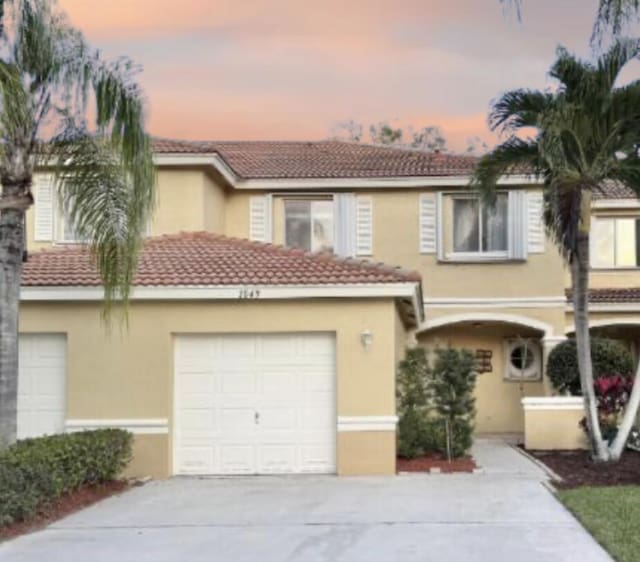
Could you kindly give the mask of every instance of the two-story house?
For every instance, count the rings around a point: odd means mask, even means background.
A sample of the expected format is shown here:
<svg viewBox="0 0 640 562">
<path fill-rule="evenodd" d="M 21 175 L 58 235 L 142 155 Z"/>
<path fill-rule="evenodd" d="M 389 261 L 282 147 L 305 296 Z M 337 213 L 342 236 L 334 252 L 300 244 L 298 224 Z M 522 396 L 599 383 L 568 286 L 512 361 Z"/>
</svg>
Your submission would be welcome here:
<svg viewBox="0 0 640 562">
<path fill-rule="evenodd" d="M 407 345 L 466 347 L 477 353 L 478 367 L 476 430 L 481 433 L 522 434 L 524 427 L 522 399 L 554 393 L 543 373 L 546 353 L 572 331 L 567 272 L 553 242 L 546 238 L 542 221 L 542 191 L 528 176 L 505 177 L 494 209 L 485 208 L 468 186 L 475 158 L 337 142 L 196 142 L 156 140 L 157 203 L 135 282 L 127 329 L 107 334 L 100 318 L 101 292 L 97 275 L 54 196 L 50 175 L 42 169 L 34 185 L 36 203 L 27 220 L 30 257 L 25 267 L 22 293 L 19 419 L 19 435 L 108 426 L 125 427 L 136 433 L 133 472 L 157 475 L 312 472 L 348 474 L 394 473 L 395 469 L 395 376 L 397 363 Z M 625 187 L 607 183 L 594 199 L 592 317 L 594 329 L 625 341 L 634 349 L 640 337 L 640 201 Z"/>
</svg>

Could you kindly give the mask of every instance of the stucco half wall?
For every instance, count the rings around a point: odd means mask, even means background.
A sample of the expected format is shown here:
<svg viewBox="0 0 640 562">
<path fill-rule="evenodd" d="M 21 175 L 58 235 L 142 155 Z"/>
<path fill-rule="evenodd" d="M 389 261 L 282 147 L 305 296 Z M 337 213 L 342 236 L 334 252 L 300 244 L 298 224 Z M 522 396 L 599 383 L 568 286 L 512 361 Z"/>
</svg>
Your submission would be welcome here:
<svg viewBox="0 0 640 562">
<path fill-rule="evenodd" d="M 395 472 L 395 373 L 399 350 L 403 349 L 406 333 L 398 319 L 394 298 L 324 299 L 287 301 L 133 301 L 130 306 L 127 327 L 119 325 L 116 319 L 109 332 L 101 321 L 101 302 L 22 302 L 20 324 L 22 333 L 63 333 L 67 335 L 67 369 L 66 420 L 81 427 L 83 419 L 105 424 L 112 420 L 125 420 L 139 428 L 136 432 L 134 459 L 128 474 L 164 477 L 173 474 L 172 459 L 174 336 L 180 334 L 271 333 L 313 332 L 334 333 L 336 338 L 337 408 L 337 473 L 342 474 L 385 474 Z M 165 428 L 144 429 L 145 420 L 167 420 Z M 373 340 L 368 347 L 362 344 L 362 332 L 370 332 Z"/>
</svg>

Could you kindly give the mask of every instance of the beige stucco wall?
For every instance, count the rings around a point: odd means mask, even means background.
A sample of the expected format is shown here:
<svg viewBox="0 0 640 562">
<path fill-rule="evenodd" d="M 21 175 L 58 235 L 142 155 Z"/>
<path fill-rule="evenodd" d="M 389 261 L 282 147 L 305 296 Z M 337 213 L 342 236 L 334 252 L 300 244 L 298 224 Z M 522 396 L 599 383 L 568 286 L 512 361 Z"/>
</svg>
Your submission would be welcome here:
<svg viewBox="0 0 640 562">
<path fill-rule="evenodd" d="M 438 347 L 451 347 L 467 349 L 473 351 L 477 349 L 492 350 L 492 371 L 478 375 L 475 392 L 477 413 L 475 423 L 476 433 L 522 433 L 524 429 L 524 417 L 521 401 L 522 397 L 546 395 L 543 381 L 520 382 L 504 380 L 505 367 L 503 342 L 507 338 L 518 337 L 535 337 L 536 333 L 522 327 L 491 324 L 477 327 L 467 326 L 454 326 L 433 330 L 417 337 L 419 344 L 431 349 Z"/>
<path fill-rule="evenodd" d="M 221 333 L 332 332 L 336 334 L 337 365 L 337 415 L 342 416 L 391 416 L 395 414 L 396 308 L 393 299 L 374 300 L 247 301 L 209 302 L 133 302 L 130 308 L 128 329 L 114 326 L 111 335 L 107 336 L 100 318 L 100 303 L 23 303 L 21 307 L 21 332 L 67 333 L 67 417 L 73 419 L 113 419 L 168 418 L 171 430 L 173 411 L 173 335 L 183 333 Z M 385 450 L 367 459 L 359 456 L 362 452 L 355 449 L 353 453 L 343 449 L 338 468 L 340 472 L 354 471 L 350 463 L 380 463 L 379 455 L 395 455 Z M 360 335 L 364 329 L 373 333 L 373 343 L 368 350 L 361 345 Z M 137 459 L 136 470 L 158 473 L 155 467 Z M 155 458 L 159 451 L 149 452 L 150 445 L 139 454 Z"/>
<path fill-rule="evenodd" d="M 155 235 L 168 234 L 184 231 L 198 231 L 205 230 L 224 233 L 225 197 L 223 188 L 206 175 L 202 169 L 194 168 L 160 168 L 157 173 L 156 193 L 157 197 L 157 204 L 151 221 L 150 234 Z"/>
<path fill-rule="evenodd" d="M 249 239 L 249 205 L 250 197 L 256 193 L 244 191 L 233 191 L 228 195 L 226 206 L 225 232 L 227 236 Z"/>
<path fill-rule="evenodd" d="M 583 430 L 579 426 L 579 422 L 584 416 L 583 410 L 579 409 L 571 410 L 527 410 L 525 412 L 525 448 L 533 450 L 555 450 L 586 449 L 588 444 Z"/>
<path fill-rule="evenodd" d="M 124 476 L 138 478 L 149 476 L 156 479 L 160 479 L 165 478 L 170 475 L 170 439 L 168 435 L 158 434 L 134 434 L 133 451 L 133 458 L 124 472 Z"/>
<path fill-rule="evenodd" d="M 339 432 L 337 443 L 338 474 L 343 476 L 354 475 L 383 475 L 396 474 L 396 433 L 392 431 L 354 431 L 352 432 Z"/>
<path fill-rule="evenodd" d="M 477 264 L 440 262 L 434 254 L 419 254 L 419 202 L 420 190 L 396 190 L 357 191 L 358 194 L 371 196 L 373 203 L 373 254 L 370 259 L 419 271 L 424 276 L 424 291 L 426 297 L 463 297 L 471 295 L 481 297 L 563 296 L 564 292 L 565 276 L 562 260 L 552 243 L 547 241 L 545 254 L 530 254 L 526 262 L 481 263 Z M 249 192 L 233 192 L 227 201 L 227 235 L 248 237 Z M 273 242 L 280 244 L 284 242 L 282 197 L 275 197 L 273 207 Z"/>
<path fill-rule="evenodd" d="M 226 198 L 226 193 L 219 180 L 207 174 L 203 175 L 204 203 L 204 229 L 207 231 L 221 234 L 225 233 Z"/>
</svg>

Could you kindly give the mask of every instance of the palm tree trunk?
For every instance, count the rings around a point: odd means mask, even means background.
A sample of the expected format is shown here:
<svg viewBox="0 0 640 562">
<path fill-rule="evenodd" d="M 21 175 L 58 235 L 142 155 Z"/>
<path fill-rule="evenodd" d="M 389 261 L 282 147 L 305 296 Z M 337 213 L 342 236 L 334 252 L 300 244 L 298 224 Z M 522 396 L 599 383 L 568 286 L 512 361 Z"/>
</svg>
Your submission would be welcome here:
<svg viewBox="0 0 640 562">
<path fill-rule="evenodd" d="M 599 422 L 595 392 L 591 353 L 588 313 L 589 248 L 589 232 L 579 232 L 576 251 L 571 264 L 571 274 L 573 297 L 574 317 L 579 373 L 590 442 L 594 460 L 601 461 L 609 461 L 609 451 L 603 440 Z"/>
<path fill-rule="evenodd" d="M 20 282 L 24 245 L 24 210 L 10 208 L 0 211 L 0 449 L 11 444 L 16 440 L 17 430 L 18 353 L 18 312 L 20 292 Z M 7 183 L 3 181 L 2 197 L 24 196 L 24 182 L 15 182 Z"/>
</svg>

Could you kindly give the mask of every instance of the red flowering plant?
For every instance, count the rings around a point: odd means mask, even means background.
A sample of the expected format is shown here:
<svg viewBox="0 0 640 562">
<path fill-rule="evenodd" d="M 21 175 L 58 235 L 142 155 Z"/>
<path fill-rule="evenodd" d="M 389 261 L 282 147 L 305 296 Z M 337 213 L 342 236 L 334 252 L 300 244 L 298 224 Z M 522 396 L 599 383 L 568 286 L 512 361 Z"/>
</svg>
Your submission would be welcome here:
<svg viewBox="0 0 640 562">
<path fill-rule="evenodd" d="M 604 439 L 610 442 L 615 438 L 621 419 L 624 409 L 629 399 L 633 384 L 633 378 L 619 375 L 611 375 L 609 376 L 602 376 L 594 381 L 594 386 L 596 397 L 600 423 Z M 585 418 L 581 422 L 582 427 L 587 430 Z"/>
</svg>

